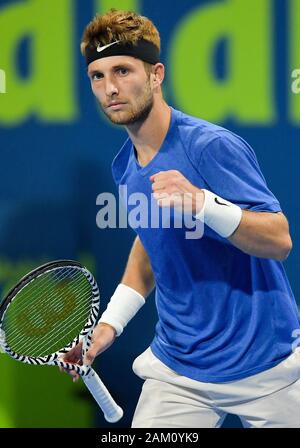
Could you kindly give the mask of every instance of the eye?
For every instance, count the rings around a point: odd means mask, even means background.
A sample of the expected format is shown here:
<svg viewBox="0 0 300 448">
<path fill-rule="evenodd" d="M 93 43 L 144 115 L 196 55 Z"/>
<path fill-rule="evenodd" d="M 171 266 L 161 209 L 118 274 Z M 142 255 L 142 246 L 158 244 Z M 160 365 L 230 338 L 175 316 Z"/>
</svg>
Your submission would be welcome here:
<svg viewBox="0 0 300 448">
<path fill-rule="evenodd" d="M 94 81 L 101 79 L 103 76 L 101 73 L 95 73 L 91 76 L 91 80 Z"/>
<path fill-rule="evenodd" d="M 126 68 L 119 68 L 118 71 L 121 75 L 126 75 L 128 73 L 128 69 Z"/>
</svg>

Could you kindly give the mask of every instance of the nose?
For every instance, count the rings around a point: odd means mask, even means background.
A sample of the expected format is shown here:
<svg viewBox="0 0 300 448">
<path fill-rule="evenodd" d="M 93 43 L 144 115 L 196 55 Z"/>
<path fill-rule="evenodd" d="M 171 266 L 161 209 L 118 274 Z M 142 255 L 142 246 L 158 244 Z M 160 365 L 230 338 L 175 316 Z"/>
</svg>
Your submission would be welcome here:
<svg viewBox="0 0 300 448">
<path fill-rule="evenodd" d="M 107 78 L 106 80 L 105 87 L 105 92 L 108 97 L 110 97 L 115 94 L 118 94 L 118 88 L 115 81 L 114 82 L 111 78 Z"/>
</svg>

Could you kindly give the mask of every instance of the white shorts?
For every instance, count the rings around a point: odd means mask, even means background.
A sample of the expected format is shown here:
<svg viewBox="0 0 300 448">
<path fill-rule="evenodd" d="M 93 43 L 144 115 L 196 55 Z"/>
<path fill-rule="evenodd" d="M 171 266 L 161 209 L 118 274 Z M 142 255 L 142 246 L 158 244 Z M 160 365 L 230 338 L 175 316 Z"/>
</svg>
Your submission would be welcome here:
<svg viewBox="0 0 300 448">
<path fill-rule="evenodd" d="M 210 383 L 197 381 L 178 374 L 159 360 L 148 347 L 144 352 L 135 359 L 132 367 L 135 374 L 145 380 L 132 422 L 132 428 L 215 428 L 221 426 L 227 413 L 238 415 L 244 427 L 275 428 L 300 428 L 300 349 L 298 348 L 286 359 L 274 367 L 243 379 L 222 383 Z"/>
</svg>

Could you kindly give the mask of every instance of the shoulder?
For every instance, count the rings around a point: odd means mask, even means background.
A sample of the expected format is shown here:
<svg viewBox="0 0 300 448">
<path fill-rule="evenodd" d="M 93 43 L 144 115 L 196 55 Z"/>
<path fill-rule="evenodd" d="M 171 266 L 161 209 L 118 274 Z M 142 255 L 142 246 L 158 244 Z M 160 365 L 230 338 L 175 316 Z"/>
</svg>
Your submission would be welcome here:
<svg viewBox="0 0 300 448">
<path fill-rule="evenodd" d="M 232 131 L 216 124 L 209 122 L 208 121 L 179 112 L 177 121 L 178 125 L 178 130 L 180 138 L 186 152 L 192 163 L 194 163 L 198 167 L 203 157 L 212 156 L 224 158 L 229 157 L 246 157 L 255 158 L 254 152 L 250 145 L 240 136 L 236 134 Z"/>
</svg>

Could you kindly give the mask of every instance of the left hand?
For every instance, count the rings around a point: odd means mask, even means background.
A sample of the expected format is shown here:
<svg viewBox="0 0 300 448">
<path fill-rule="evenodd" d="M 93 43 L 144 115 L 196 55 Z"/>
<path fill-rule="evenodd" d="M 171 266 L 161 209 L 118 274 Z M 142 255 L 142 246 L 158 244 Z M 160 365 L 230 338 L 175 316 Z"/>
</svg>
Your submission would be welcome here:
<svg viewBox="0 0 300 448">
<path fill-rule="evenodd" d="M 153 197 L 157 200 L 157 204 L 162 207 L 173 207 L 185 213 L 198 214 L 204 205 L 204 192 L 200 189 L 196 187 L 177 170 L 169 170 L 165 171 L 161 171 L 149 177 L 152 183 Z"/>
</svg>

